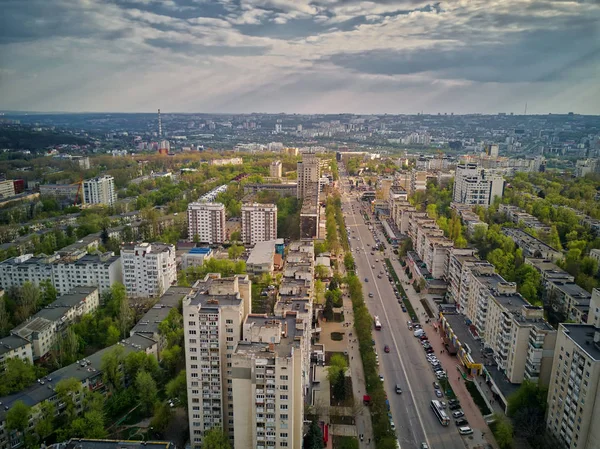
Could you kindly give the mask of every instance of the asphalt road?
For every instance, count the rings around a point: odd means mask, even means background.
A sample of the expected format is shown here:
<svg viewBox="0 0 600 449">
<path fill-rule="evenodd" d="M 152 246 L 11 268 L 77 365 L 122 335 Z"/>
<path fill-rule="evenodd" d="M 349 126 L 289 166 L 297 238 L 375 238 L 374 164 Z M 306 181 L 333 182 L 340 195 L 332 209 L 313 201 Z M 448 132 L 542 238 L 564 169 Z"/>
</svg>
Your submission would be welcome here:
<svg viewBox="0 0 600 449">
<path fill-rule="evenodd" d="M 382 330 L 373 332 L 380 364 L 379 371 L 384 377 L 384 385 L 389 401 L 399 443 L 402 449 L 419 449 L 424 441 L 432 449 L 464 449 L 465 445 L 452 419 L 448 428 L 441 425 L 430 408 L 430 400 L 436 399 L 433 387 L 434 375 L 419 341 L 407 327 L 408 314 L 402 311 L 395 296 L 393 288 L 387 277 L 382 254 L 378 250 L 371 255 L 372 247 L 375 241 L 361 214 L 361 204 L 354 193 L 349 195 L 347 181 L 342 187 L 342 203 L 350 240 L 350 244 L 357 268 L 357 274 L 361 280 L 367 306 L 372 316 L 378 316 L 382 324 Z M 403 394 L 395 394 L 395 384 L 401 384 Z M 384 345 L 390 346 L 390 353 L 384 353 Z M 382 271 L 382 278 L 378 280 L 377 275 Z M 369 298 L 369 293 L 373 293 L 373 298 Z M 352 213 L 351 204 L 355 205 Z"/>
</svg>

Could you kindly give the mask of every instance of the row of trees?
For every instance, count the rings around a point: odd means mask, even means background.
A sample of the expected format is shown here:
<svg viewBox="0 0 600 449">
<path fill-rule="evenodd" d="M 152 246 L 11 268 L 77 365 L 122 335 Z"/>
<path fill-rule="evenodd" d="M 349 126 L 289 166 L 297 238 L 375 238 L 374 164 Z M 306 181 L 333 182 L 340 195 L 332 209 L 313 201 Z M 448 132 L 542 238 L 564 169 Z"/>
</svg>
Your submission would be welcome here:
<svg viewBox="0 0 600 449">
<path fill-rule="evenodd" d="M 0 336 L 7 335 L 9 330 L 15 327 L 44 307 L 56 300 L 58 292 L 50 280 L 40 282 L 39 287 L 30 282 L 26 282 L 19 286 L 13 286 L 7 289 L 6 294 L 0 298 Z"/>
</svg>

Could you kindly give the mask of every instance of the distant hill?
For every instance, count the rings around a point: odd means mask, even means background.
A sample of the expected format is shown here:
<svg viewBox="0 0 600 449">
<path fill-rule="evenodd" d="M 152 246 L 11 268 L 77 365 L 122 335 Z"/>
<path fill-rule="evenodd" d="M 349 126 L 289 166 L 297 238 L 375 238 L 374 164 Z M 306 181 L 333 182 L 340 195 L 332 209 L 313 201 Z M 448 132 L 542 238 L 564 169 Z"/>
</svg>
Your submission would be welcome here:
<svg viewBox="0 0 600 449">
<path fill-rule="evenodd" d="M 63 144 L 74 145 L 85 145 L 90 143 L 87 139 L 69 134 L 59 131 L 35 131 L 26 129 L 4 128 L 0 128 L 0 148 L 19 149 L 24 149 L 39 152 L 49 147 Z"/>
</svg>

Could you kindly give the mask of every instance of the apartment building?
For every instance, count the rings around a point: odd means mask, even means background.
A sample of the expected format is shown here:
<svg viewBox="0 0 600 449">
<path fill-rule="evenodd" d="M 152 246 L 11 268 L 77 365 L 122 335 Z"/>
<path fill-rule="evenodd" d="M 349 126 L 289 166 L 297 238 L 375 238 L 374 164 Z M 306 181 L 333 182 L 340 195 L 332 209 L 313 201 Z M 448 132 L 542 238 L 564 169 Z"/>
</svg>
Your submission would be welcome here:
<svg viewBox="0 0 600 449">
<path fill-rule="evenodd" d="M 523 251 L 523 255 L 527 258 L 540 258 L 555 261 L 562 257 L 562 253 L 546 244 L 530 234 L 518 228 L 509 228 L 505 227 L 500 231 L 505 235 L 511 238 L 516 244 Z"/>
<path fill-rule="evenodd" d="M 563 282 L 567 283 L 574 282 L 574 277 L 566 271 L 559 267 L 554 263 L 552 261 L 541 258 L 525 258 L 525 263 L 532 266 L 540 273 L 543 287 L 547 290 L 551 282 Z"/>
<path fill-rule="evenodd" d="M 304 196 L 302 200 L 302 204 L 300 214 L 300 238 L 304 240 L 311 240 L 319 238 L 320 233 L 319 231 L 320 225 L 321 207 L 319 201 L 319 185 L 316 183 L 308 183 L 304 189 Z"/>
<path fill-rule="evenodd" d="M 9 197 L 15 196 L 15 191 L 14 184 L 13 180 L 2 180 L 4 181 L 0 181 L 0 199 L 11 198 Z"/>
<path fill-rule="evenodd" d="M 67 294 L 78 286 L 91 286 L 98 287 L 100 295 L 110 291 L 111 286 L 116 282 L 123 282 L 121 267 L 121 258 L 110 252 L 92 255 L 88 254 L 83 251 L 80 251 L 71 256 L 65 256 L 55 261 L 52 265 L 53 275 L 52 280 L 56 288 L 61 295 Z"/>
<path fill-rule="evenodd" d="M 31 342 L 17 335 L 10 334 L 4 337 L 0 338 L 0 372 L 4 370 L 6 360 L 14 358 L 18 358 L 25 362 L 33 363 L 33 350 Z"/>
<path fill-rule="evenodd" d="M 244 160 L 240 157 L 233 157 L 235 158 L 221 159 L 214 159 L 210 160 L 209 164 L 213 166 L 234 165 L 242 165 Z"/>
<path fill-rule="evenodd" d="M 600 289 L 596 288 L 592 292 L 592 297 L 590 303 L 590 311 L 589 311 L 587 324 L 593 325 L 600 328 Z"/>
<path fill-rule="evenodd" d="M 32 316 L 11 331 L 11 334 L 23 338 L 32 344 L 33 360 L 43 359 L 55 346 L 63 332 L 74 319 L 96 310 L 99 305 L 99 292 L 97 287 L 77 287 L 68 294 L 61 296 L 55 301 Z"/>
<path fill-rule="evenodd" d="M 251 311 L 250 281 L 244 278 L 242 284 L 239 277 L 221 279 L 219 275 L 208 275 L 205 279 L 198 281 L 193 287 L 193 291 L 185 299 L 183 305 L 185 349 L 186 357 L 186 372 L 188 391 L 188 410 L 191 448 L 201 448 L 203 433 L 214 427 L 221 427 L 233 440 L 234 406 L 232 380 L 232 358 L 239 343 L 242 339 L 242 326 L 245 318 Z"/>
<path fill-rule="evenodd" d="M 302 446 L 304 406 L 302 380 L 302 341 L 305 336 L 303 322 L 298 322 L 296 313 L 286 313 L 283 318 L 249 315 L 244 324 L 244 340 L 240 342 L 232 358 L 231 376 L 233 395 L 233 415 L 234 449 L 244 449 L 250 447 L 261 449 L 280 447 L 298 448 Z"/>
<path fill-rule="evenodd" d="M 83 194 L 84 204 L 99 204 L 111 206 L 116 202 L 117 196 L 114 184 L 114 177 L 107 175 L 102 176 L 83 181 Z"/>
<path fill-rule="evenodd" d="M 541 222 L 535 217 L 516 206 L 509 205 L 505 204 L 499 204 L 499 212 L 506 214 L 507 218 L 511 221 L 516 224 L 523 224 L 527 228 L 533 229 L 537 231 L 548 232 L 551 230 L 551 227 Z"/>
<path fill-rule="evenodd" d="M 479 167 L 475 164 L 460 164 L 456 167 L 453 192 L 453 201 L 457 203 L 476 205 L 489 206 L 493 201 L 495 197 L 502 197 L 504 189 L 504 179 L 499 175 Z"/>
<path fill-rule="evenodd" d="M 247 203 L 242 205 L 241 212 L 241 234 L 242 242 L 247 245 L 252 245 L 258 242 L 273 240 L 277 239 L 277 205 L 272 204 Z"/>
<path fill-rule="evenodd" d="M 586 323 L 590 307 L 591 295 L 589 292 L 578 285 L 574 282 L 567 282 L 555 280 L 549 280 L 546 285 L 546 297 L 552 308 L 563 315 L 565 319 L 575 323 Z"/>
<path fill-rule="evenodd" d="M 42 378 L 37 382 L 25 389 L 9 396 L 0 398 L 3 407 L 0 411 L 0 449 L 10 449 L 21 446 L 25 435 L 7 428 L 7 413 L 19 401 L 31 408 L 31 414 L 26 432 L 32 432 L 37 422 L 42 417 L 41 407 L 44 402 L 48 402 L 54 405 L 57 416 L 63 413 L 67 406 L 59 397 L 54 389 L 61 380 L 74 378 L 81 383 L 82 388 L 103 393 L 107 392 L 102 376 L 102 358 L 116 346 L 123 347 L 125 355 L 134 352 L 144 352 L 150 354 L 154 353 L 155 342 L 137 335 L 123 340 L 117 344 L 97 352 L 75 363 L 62 368 Z M 78 415 L 82 410 L 82 395 L 78 395 L 75 401 L 75 411 Z"/>
<path fill-rule="evenodd" d="M 274 269 L 274 262 L 276 242 L 274 239 L 270 241 L 258 242 L 251 251 L 246 263 L 246 269 L 249 274 L 258 275 L 265 273 L 272 274 Z"/>
<path fill-rule="evenodd" d="M 448 260 L 448 268 L 446 278 L 448 282 L 448 293 L 447 297 L 450 302 L 456 304 L 458 310 L 460 311 L 462 305 L 460 302 L 460 296 L 461 290 L 468 290 L 467 282 L 468 276 L 464 276 L 464 273 L 470 273 L 470 268 L 481 262 L 481 260 L 474 256 L 474 252 L 472 250 L 464 255 L 461 251 L 463 250 L 453 249 L 450 252 Z"/>
<path fill-rule="evenodd" d="M 316 154 L 312 153 L 303 153 L 302 160 L 297 163 L 297 196 L 299 199 L 304 198 L 306 194 L 307 186 L 315 183 L 319 186 L 320 172 L 320 167 L 319 160 Z"/>
<path fill-rule="evenodd" d="M 188 239 L 192 241 L 196 240 L 203 243 L 212 244 L 218 244 L 223 243 L 226 239 L 226 229 L 225 208 L 224 204 L 218 203 L 196 203 L 188 204 Z"/>
<path fill-rule="evenodd" d="M 276 160 L 271 162 L 269 170 L 269 176 L 273 178 L 281 178 L 282 176 L 282 163 L 280 160 Z"/>
<path fill-rule="evenodd" d="M 65 295 L 78 286 L 87 286 L 98 287 L 100 294 L 109 291 L 113 282 L 122 282 L 121 265 L 121 258 L 111 253 L 106 253 L 99 255 L 89 255 L 83 251 L 79 251 L 70 256 L 61 257 L 57 254 L 45 257 L 34 257 L 31 253 L 9 259 L 0 263 L 0 286 L 5 289 L 14 286 L 20 286 L 25 282 L 30 282 L 36 285 L 43 281 L 50 280 L 56 288 L 59 294 Z"/>
<path fill-rule="evenodd" d="M 177 281 L 176 262 L 176 254 L 174 245 L 168 244 L 143 242 L 145 243 L 128 244 L 121 246 L 122 270 L 123 281 L 129 297 L 151 298 L 160 296 L 172 285 Z"/>
<path fill-rule="evenodd" d="M 574 324 L 568 324 L 564 323 L 559 325 L 556 347 L 548 393 L 546 422 L 547 428 L 557 439 L 563 448 L 576 449 L 594 449 L 600 447 L 600 391 L 600 330 L 596 325 Z"/>
<path fill-rule="evenodd" d="M 43 184 L 39 186 L 40 195 L 45 197 L 46 196 L 50 196 L 58 198 L 66 198 L 74 202 L 76 198 L 79 187 L 78 184 Z"/>
</svg>

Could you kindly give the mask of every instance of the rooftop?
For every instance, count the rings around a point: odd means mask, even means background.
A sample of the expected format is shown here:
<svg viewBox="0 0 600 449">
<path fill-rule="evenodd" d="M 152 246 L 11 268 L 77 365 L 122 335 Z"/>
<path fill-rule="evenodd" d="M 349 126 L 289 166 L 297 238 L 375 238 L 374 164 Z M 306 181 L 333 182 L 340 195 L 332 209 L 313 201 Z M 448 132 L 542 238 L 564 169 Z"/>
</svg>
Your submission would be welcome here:
<svg viewBox="0 0 600 449">
<path fill-rule="evenodd" d="M 192 287 L 180 287 L 172 286 L 161 296 L 159 300 L 138 322 L 130 332 L 130 336 L 138 333 L 147 334 L 153 334 L 158 333 L 160 323 L 165 320 L 173 308 L 177 308 L 180 300 L 182 299 L 192 291 Z"/>
<path fill-rule="evenodd" d="M 271 240 L 269 241 L 264 241 L 256 243 L 254 247 L 251 251 L 246 263 L 248 265 L 261 265 L 266 264 L 273 263 L 273 259 L 275 252 L 275 248 L 276 240 Z"/>
<path fill-rule="evenodd" d="M 570 297 L 577 301 L 580 304 L 586 303 L 589 305 L 592 296 L 589 292 L 573 282 L 565 282 L 552 280 L 551 284 L 565 295 Z"/>
<path fill-rule="evenodd" d="M 292 353 L 292 348 L 298 345 L 303 334 L 304 323 L 298 319 L 295 312 L 286 312 L 285 316 L 281 317 L 277 317 L 264 315 L 248 315 L 245 322 L 245 326 L 250 325 L 259 329 L 254 329 L 260 337 L 261 332 L 261 328 L 276 328 L 280 329 L 280 338 L 278 343 L 262 342 L 242 342 L 238 345 L 236 353 L 240 354 L 249 353 L 263 352 L 272 344 L 273 353 L 280 357 L 289 357 Z M 273 332 L 265 332 L 265 335 L 269 335 Z"/>
<path fill-rule="evenodd" d="M 20 348 L 30 343 L 23 338 L 19 336 L 11 334 L 0 339 L 0 355 L 6 354 L 12 351 L 16 348 Z"/>
<path fill-rule="evenodd" d="M 58 449 L 171 449 L 175 447 L 171 442 L 155 441 L 146 441 L 112 440 L 105 439 L 103 440 L 81 439 L 72 439 L 65 443 L 58 445 Z"/>
<path fill-rule="evenodd" d="M 598 342 L 594 342 L 594 335 L 600 331 L 600 329 L 596 328 L 592 325 L 580 324 L 568 324 L 564 323 L 559 325 L 559 332 L 563 332 L 580 347 L 580 349 L 588 355 L 593 361 L 600 361 L 600 346 Z"/>
</svg>

